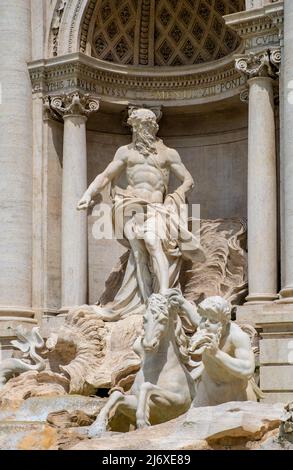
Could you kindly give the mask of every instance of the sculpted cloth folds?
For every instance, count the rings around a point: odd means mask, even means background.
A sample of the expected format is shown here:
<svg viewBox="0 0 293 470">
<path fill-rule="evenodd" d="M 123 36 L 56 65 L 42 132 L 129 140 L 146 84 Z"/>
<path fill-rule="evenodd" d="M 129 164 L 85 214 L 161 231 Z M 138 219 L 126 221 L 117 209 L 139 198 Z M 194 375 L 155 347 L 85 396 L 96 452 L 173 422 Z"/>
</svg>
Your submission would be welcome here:
<svg viewBox="0 0 293 470">
<path fill-rule="evenodd" d="M 124 227 L 125 222 L 131 218 L 134 237 L 144 242 L 144 234 L 152 232 L 154 236 L 159 237 L 165 254 L 169 263 L 169 288 L 175 288 L 179 286 L 179 277 L 182 259 L 191 259 L 199 262 L 204 261 L 205 257 L 199 242 L 199 231 L 194 234 L 188 230 L 188 221 L 187 212 L 181 208 L 185 207 L 185 198 L 177 191 L 167 195 L 163 204 L 152 203 L 131 195 L 130 191 L 121 189 L 116 186 L 113 195 L 112 219 L 115 232 L 122 235 L 120 241 L 126 248 L 131 248 L 128 240 L 125 236 Z M 146 306 L 139 288 L 136 273 L 136 262 L 133 251 L 130 251 L 122 283 L 113 301 L 104 305 L 97 305 L 93 306 L 96 313 L 103 319 L 107 321 L 116 321 L 130 315 L 144 313 Z M 151 257 L 148 256 L 147 263 L 153 286 L 149 286 L 152 293 L 158 293 L 158 285 L 151 262 Z"/>
</svg>

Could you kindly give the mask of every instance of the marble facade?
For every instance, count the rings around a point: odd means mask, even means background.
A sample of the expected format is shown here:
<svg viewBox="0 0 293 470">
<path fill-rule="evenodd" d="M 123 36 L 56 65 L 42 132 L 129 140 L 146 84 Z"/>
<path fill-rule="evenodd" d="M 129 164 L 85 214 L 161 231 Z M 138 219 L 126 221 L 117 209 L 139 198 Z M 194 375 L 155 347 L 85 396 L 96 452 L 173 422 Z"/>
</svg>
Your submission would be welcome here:
<svg viewBox="0 0 293 470">
<path fill-rule="evenodd" d="M 121 2 L 121 16 L 107 14 L 106 2 L 93 0 L 56 1 L 38 0 L 2 0 L 0 7 L 0 83 L 2 100 L 0 104 L 1 197 L 0 210 L 3 225 L 0 244 L 1 273 L 0 282 L 0 339 L 3 357 L 11 355 L 10 339 L 16 336 L 15 330 L 20 324 L 30 328 L 40 325 L 48 337 L 53 324 L 62 324 L 65 312 L 72 306 L 95 302 L 101 294 L 106 280 L 123 250 L 115 240 L 95 240 L 93 236 L 97 207 L 87 216 L 74 210 L 77 201 L 93 178 L 111 161 L 117 148 L 131 140 L 123 115 L 130 104 L 161 108 L 160 135 L 169 146 L 176 148 L 199 185 L 190 197 L 189 203 L 200 204 L 202 219 L 248 218 L 248 269 L 249 291 L 245 303 L 237 309 L 238 322 L 251 322 L 260 333 L 260 386 L 269 401 L 293 399 L 293 362 L 290 348 L 293 340 L 293 277 L 292 163 L 292 55 L 293 1 L 251 0 L 232 2 L 195 2 L 198 19 L 192 17 L 205 38 L 197 51 L 178 9 L 175 14 L 167 1 L 158 2 L 158 17 L 155 21 L 147 10 L 135 12 L 132 2 Z M 153 37 L 143 38 L 143 30 L 132 32 L 135 16 L 144 13 L 143 19 L 161 32 L 158 42 L 152 49 Z M 132 40 L 122 34 L 124 21 L 136 41 L 132 50 Z M 219 22 L 218 30 L 209 31 L 204 25 L 206 17 L 211 25 Z M 97 16 L 103 8 L 104 27 L 98 24 Z M 169 24 L 169 16 L 178 20 L 180 32 L 176 33 L 175 22 Z M 145 40 L 148 49 L 138 48 Z M 164 6 L 167 13 L 159 19 Z M 167 34 L 169 30 L 174 32 L 171 40 Z M 206 46 L 209 33 L 210 47 Z M 188 1 L 183 7 L 188 11 Z"/>
</svg>

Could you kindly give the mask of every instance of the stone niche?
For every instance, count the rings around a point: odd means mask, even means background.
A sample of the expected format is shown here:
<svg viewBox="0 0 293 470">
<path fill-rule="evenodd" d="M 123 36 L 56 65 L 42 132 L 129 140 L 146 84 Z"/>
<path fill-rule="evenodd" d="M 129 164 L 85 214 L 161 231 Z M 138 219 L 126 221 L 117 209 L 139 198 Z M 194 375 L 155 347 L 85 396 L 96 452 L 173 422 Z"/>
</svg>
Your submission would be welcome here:
<svg viewBox="0 0 293 470">
<path fill-rule="evenodd" d="M 190 194 L 188 200 L 190 206 L 194 204 L 199 205 L 200 215 L 202 219 L 233 218 L 246 218 L 247 214 L 247 106 L 239 101 L 233 100 L 226 106 L 218 106 L 213 109 L 204 106 L 199 112 L 191 108 L 188 112 L 174 109 L 164 112 L 160 124 L 159 135 L 167 145 L 178 150 L 183 161 L 195 179 L 195 188 Z M 119 146 L 127 144 L 131 138 L 128 128 L 122 125 L 121 113 L 102 109 L 96 115 L 91 117 L 88 123 L 87 143 L 88 159 L 88 184 L 92 181 L 97 174 L 101 172 L 112 159 L 115 152 Z M 89 245 L 89 303 L 95 303 L 104 289 L 104 284 L 112 269 L 125 249 L 117 240 L 95 240 L 95 223 L 98 219 L 100 213 L 98 204 L 89 217 L 89 229 L 88 233 Z M 106 192 L 103 196 L 105 202 L 110 202 Z M 177 183 L 171 180 L 170 184 L 171 188 Z M 119 182 L 123 187 L 124 181 Z"/>
</svg>

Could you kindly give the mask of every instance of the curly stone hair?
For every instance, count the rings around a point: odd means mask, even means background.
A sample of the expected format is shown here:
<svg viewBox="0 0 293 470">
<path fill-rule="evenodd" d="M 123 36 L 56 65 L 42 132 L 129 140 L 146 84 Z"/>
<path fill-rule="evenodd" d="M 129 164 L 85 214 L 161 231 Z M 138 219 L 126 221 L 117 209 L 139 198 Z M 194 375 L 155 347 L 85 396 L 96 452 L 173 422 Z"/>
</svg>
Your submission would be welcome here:
<svg viewBox="0 0 293 470">
<path fill-rule="evenodd" d="M 198 305 L 198 312 L 201 316 L 205 316 L 210 312 L 216 316 L 223 323 L 228 323 L 231 319 L 231 306 L 227 300 L 222 297 L 218 296 L 213 296 L 207 298 Z"/>
</svg>

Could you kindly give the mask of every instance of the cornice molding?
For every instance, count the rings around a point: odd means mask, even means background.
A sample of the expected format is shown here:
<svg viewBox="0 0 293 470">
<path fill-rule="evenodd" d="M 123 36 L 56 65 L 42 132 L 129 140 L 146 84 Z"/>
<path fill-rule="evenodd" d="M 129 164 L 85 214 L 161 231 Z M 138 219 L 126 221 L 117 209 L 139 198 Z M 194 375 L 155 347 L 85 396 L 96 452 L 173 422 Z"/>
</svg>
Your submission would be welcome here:
<svg viewBox="0 0 293 470">
<path fill-rule="evenodd" d="M 284 12 L 283 1 L 279 1 L 265 6 L 261 8 L 249 10 L 225 16 L 225 21 L 227 25 L 235 31 L 236 31 L 243 41 L 245 51 L 261 49 L 275 45 L 280 45 L 283 37 L 283 26 Z"/>
<path fill-rule="evenodd" d="M 30 63 L 29 68 L 32 83 L 33 93 L 41 93 L 41 95 L 67 93 L 78 91 L 85 93 L 89 93 L 100 98 L 105 101 L 126 104 L 132 103 L 137 104 L 141 103 L 150 104 L 159 103 L 165 106 L 195 103 L 201 104 L 207 102 L 215 101 L 236 95 L 240 92 L 246 80 L 235 70 L 233 56 L 221 60 L 216 63 L 204 64 L 200 66 L 172 67 L 130 67 L 113 64 L 89 57 L 81 53 L 75 53 L 64 56 Z"/>
</svg>

